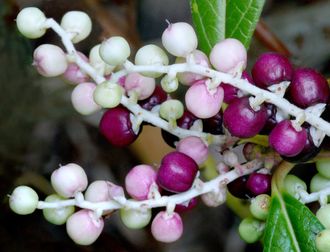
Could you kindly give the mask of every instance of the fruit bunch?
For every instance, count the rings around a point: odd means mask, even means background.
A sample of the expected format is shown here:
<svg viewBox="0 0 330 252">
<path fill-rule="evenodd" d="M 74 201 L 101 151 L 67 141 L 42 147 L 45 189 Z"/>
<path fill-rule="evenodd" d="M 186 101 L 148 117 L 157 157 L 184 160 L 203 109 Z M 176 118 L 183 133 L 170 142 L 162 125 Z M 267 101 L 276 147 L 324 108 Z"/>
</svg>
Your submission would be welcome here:
<svg viewBox="0 0 330 252">
<path fill-rule="evenodd" d="M 218 42 L 208 55 L 197 49 L 198 41 L 193 26 L 183 22 L 169 23 L 161 38 L 163 48 L 152 44 L 146 45 L 139 49 L 134 57 L 134 63 L 127 59 L 132 58 L 129 43 L 122 37 L 114 36 L 93 47 L 88 56 L 76 51 L 74 44 L 80 42 L 90 34 L 92 26 L 90 18 L 84 12 L 72 11 L 65 14 L 59 24 L 52 19 L 48 19 L 38 8 L 30 7 L 22 10 L 17 17 L 17 27 L 24 36 L 33 39 L 43 36 L 48 28 L 53 29 L 61 38 L 66 52 L 56 45 L 44 44 L 35 49 L 33 57 L 36 70 L 45 77 L 60 76 L 74 86 L 71 97 L 73 107 L 81 114 L 103 113 L 99 125 L 100 132 L 113 146 L 124 147 L 136 141 L 144 124 L 150 124 L 162 129 L 164 140 L 176 150 L 163 157 L 159 166 L 155 167 L 145 164 L 138 165 L 132 168 L 125 178 L 125 189 L 108 181 L 95 181 L 89 185 L 84 171 L 78 164 L 67 164 L 52 172 L 51 182 L 56 194 L 48 196 L 44 201 L 39 201 L 38 196 L 31 188 L 24 186 L 17 187 L 10 197 L 10 207 L 18 214 L 30 214 L 36 209 L 42 209 L 46 220 L 58 225 L 66 223 L 68 235 L 78 244 L 88 245 L 95 241 L 102 231 L 105 217 L 118 209 L 124 225 L 131 228 L 143 228 L 151 221 L 151 231 L 156 240 L 172 243 L 181 237 L 184 225 L 179 214 L 194 207 L 199 196 L 206 205 L 215 207 L 226 201 L 227 188 L 235 197 L 250 199 L 253 218 L 243 220 L 239 228 L 242 238 L 248 242 L 254 242 L 261 238 L 268 212 L 270 198 L 272 170 L 283 159 L 292 162 L 305 162 L 316 156 L 326 135 L 330 136 L 330 124 L 320 116 L 327 119 L 327 104 L 330 92 L 326 79 L 315 70 L 306 68 L 294 68 L 287 58 L 277 53 L 265 53 L 260 56 L 252 68 L 252 76 L 245 70 L 247 63 L 247 52 L 242 43 L 236 39 L 228 38 Z M 218 176 L 209 181 L 201 181 L 199 169 L 207 165 L 207 160 L 216 158 Z M 180 84 L 186 86 L 184 102 L 171 97 Z M 254 143 L 262 134 L 270 146 L 264 148 Z M 152 220 L 151 208 L 163 208 Z M 168 54 L 176 57 L 175 64 L 170 64 Z M 237 150 L 239 145 L 244 145 L 242 154 Z M 74 205 L 82 209 L 74 212 Z M 243 138 L 248 144 L 240 143 Z"/>
</svg>

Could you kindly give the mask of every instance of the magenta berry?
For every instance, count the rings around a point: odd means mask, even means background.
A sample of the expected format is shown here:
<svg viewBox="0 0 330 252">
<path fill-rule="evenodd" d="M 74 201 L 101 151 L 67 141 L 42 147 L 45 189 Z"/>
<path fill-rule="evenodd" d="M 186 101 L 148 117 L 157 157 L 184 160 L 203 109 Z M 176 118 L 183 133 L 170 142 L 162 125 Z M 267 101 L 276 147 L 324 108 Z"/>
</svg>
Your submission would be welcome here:
<svg viewBox="0 0 330 252">
<path fill-rule="evenodd" d="M 155 170 L 149 165 L 138 165 L 131 169 L 129 173 L 127 175 L 125 179 L 125 187 L 129 195 L 135 199 L 140 200 L 144 200 L 148 199 L 150 188 L 155 182 L 156 180 L 156 175 L 157 177 Z"/>
<path fill-rule="evenodd" d="M 191 188 L 195 178 L 198 170 L 198 166 L 194 160 L 190 157 L 180 152 L 176 151 L 170 153 L 163 157 L 157 175 L 157 182 L 159 186 L 170 192 L 182 192 L 186 191 Z"/>
<path fill-rule="evenodd" d="M 250 191 L 253 196 L 256 196 L 262 194 L 266 194 L 270 193 L 271 185 L 271 175 L 268 174 L 256 173 L 257 172 L 250 174 L 246 185 L 247 189 Z"/>
<path fill-rule="evenodd" d="M 177 240 L 182 236 L 183 230 L 183 223 L 181 218 L 180 215 L 174 212 L 173 214 L 169 214 L 164 211 L 160 211 L 155 217 L 152 222 L 151 227 L 151 232 L 155 239 L 161 242 L 169 243 Z"/>
<path fill-rule="evenodd" d="M 301 68 L 295 70 L 293 74 L 291 83 L 289 87 L 290 98 L 293 103 L 298 106 L 302 108 L 306 108 L 312 105 L 319 103 L 327 103 L 329 96 L 330 90 L 327 81 L 321 74 L 316 71 L 312 69 L 305 68 Z"/>
<path fill-rule="evenodd" d="M 201 80 L 192 85 L 187 91 L 185 97 L 185 102 L 188 110 L 192 113 L 197 117 L 202 119 L 206 118 L 210 118 L 218 113 L 221 107 L 223 99 L 224 93 L 223 89 L 220 87 L 218 87 L 213 90 L 208 90 L 205 80 Z"/>
<path fill-rule="evenodd" d="M 142 100 L 138 102 L 141 107 L 145 109 L 150 111 L 154 107 L 157 105 L 159 105 L 163 102 L 167 100 L 168 96 L 166 92 L 158 85 L 156 85 L 155 88 L 154 92 L 151 95 L 151 96 L 146 99 Z"/>
<path fill-rule="evenodd" d="M 256 85 L 260 87 L 265 89 L 269 86 L 285 81 L 290 81 L 292 76 L 293 70 L 290 61 L 284 56 L 280 54 L 273 52 L 269 52 L 261 55 L 257 60 L 252 69 L 252 73 L 253 79 Z"/>
<path fill-rule="evenodd" d="M 177 144 L 177 151 L 181 152 L 187 155 L 193 159 L 199 165 L 200 165 L 207 159 L 208 155 L 208 148 L 201 138 L 193 136 L 189 136 L 180 140 Z"/>
<path fill-rule="evenodd" d="M 138 135 L 134 132 L 132 128 L 132 124 L 130 118 L 130 114 L 129 110 L 121 106 L 119 106 L 108 110 L 104 113 L 100 122 L 99 128 L 102 135 L 113 145 L 119 147 L 123 147 L 128 145 L 134 142 Z"/>
<path fill-rule="evenodd" d="M 307 138 L 307 134 L 306 130 L 302 127 L 301 131 L 297 131 L 293 126 L 291 120 L 284 120 L 277 124 L 271 132 L 269 136 L 269 142 L 270 146 L 280 154 L 284 156 L 291 157 L 296 155 L 300 153 L 303 149 L 305 145 Z"/>
<path fill-rule="evenodd" d="M 243 97 L 238 99 L 237 99 L 230 103 L 224 112 L 223 118 L 225 127 L 227 128 L 232 135 L 237 137 L 246 138 L 251 137 L 259 133 L 264 126 L 266 122 L 267 118 L 267 111 L 264 105 L 260 105 L 260 109 L 256 111 L 252 109 L 249 103 L 249 97 Z"/>
</svg>

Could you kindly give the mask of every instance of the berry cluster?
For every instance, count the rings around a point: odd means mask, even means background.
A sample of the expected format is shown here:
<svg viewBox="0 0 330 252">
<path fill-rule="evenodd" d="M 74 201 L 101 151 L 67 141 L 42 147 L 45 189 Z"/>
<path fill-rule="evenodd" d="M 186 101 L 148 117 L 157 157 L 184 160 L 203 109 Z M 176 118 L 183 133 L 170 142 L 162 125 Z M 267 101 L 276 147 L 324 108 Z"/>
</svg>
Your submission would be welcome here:
<svg viewBox="0 0 330 252">
<path fill-rule="evenodd" d="M 127 199 L 123 188 L 108 181 L 95 181 L 88 186 L 87 177 L 82 168 L 76 164 L 68 164 L 54 171 L 51 177 L 52 185 L 57 194 L 48 196 L 45 201 L 39 201 L 38 196 L 31 188 L 23 186 L 17 187 L 10 197 L 10 207 L 18 214 L 30 214 L 37 208 L 42 209 L 46 220 L 58 225 L 66 223 L 68 235 L 78 244 L 86 245 L 94 242 L 101 233 L 104 225 L 103 215 L 108 215 L 117 209 L 125 226 L 132 228 L 144 228 L 151 220 L 151 208 L 164 207 L 152 220 L 151 231 L 155 239 L 164 242 L 172 242 L 180 238 L 184 229 L 179 213 L 194 208 L 199 195 L 207 206 L 217 206 L 225 201 L 227 188 L 234 196 L 251 200 L 250 210 L 254 217 L 243 220 L 239 228 L 242 239 L 253 243 L 261 238 L 268 212 L 270 198 L 271 170 L 282 158 L 290 161 L 303 162 L 315 157 L 319 151 L 323 138 L 330 135 L 330 124 L 320 117 L 329 99 L 330 92 L 326 79 L 315 70 L 304 68 L 294 69 L 288 59 L 278 53 L 266 53 L 260 56 L 253 67 L 251 76 L 245 70 L 247 63 L 247 51 L 240 41 L 230 38 L 220 41 L 213 47 L 209 56 L 198 50 L 198 40 L 194 30 L 188 23 L 170 23 L 161 38 L 164 49 L 153 44 L 145 45 L 135 53 L 134 64 L 127 59 L 132 56 L 129 45 L 123 37 L 114 36 L 93 47 L 88 56 L 76 51 L 73 45 L 86 38 L 91 31 L 91 20 L 85 13 L 77 11 L 66 12 L 59 24 L 52 19 L 47 19 L 39 9 L 31 7 L 22 10 L 16 20 L 19 31 L 25 36 L 32 39 L 42 37 L 48 28 L 53 29 L 61 38 L 67 53 L 56 45 L 46 44 L 37 47 L 33 56 L 35 69 L 45 77 L 60 76 L 75 86 L 71 96 L 72 105 L 82 116 L 103 111 L 99 126 L 100 133 L 114 146 L 123 147 L 133 143 L 138 137 L 144 124 L 148 123 L 161 128 L 164 140 L 176 150 L 164 156 L 157 168 L 144 164 L 133 167 L 125 179 L 125 190 L 132 199 Z M 269 144 L 271 148 L 261 151 L 260 146 L 248 144 L 244 146 L 244 159 L 239 158 L 233 147 L 239 144 L 239 138 L 253 138 L 258 134 L 269 135 Z M 203 183 L 199 178 L 199 169 L 220 150 L 217 166 L 218 177 Z M 170 96 L 179 88 L 179 84 L 185 85 L 187 89 L 183 102 Z M 175 64 L 169 65 L 168 53 L 176 57 Z M 74 212 L 74 206 L 78 206 L 81 210 Z"/>
</svg>

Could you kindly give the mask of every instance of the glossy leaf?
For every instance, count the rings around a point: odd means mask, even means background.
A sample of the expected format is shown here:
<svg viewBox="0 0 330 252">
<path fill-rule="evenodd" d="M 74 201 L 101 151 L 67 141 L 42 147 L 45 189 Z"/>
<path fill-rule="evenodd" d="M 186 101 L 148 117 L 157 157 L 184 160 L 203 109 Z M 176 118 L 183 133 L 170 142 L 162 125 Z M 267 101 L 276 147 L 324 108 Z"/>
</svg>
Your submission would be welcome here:
<svg viewBox="0 0 330 252">
<path fill-rule="evenodd" d="M 206 53 L 209 54 L 212 48 L 217 42 L 222 40 L 225 38 L 226 6 L 226 0 L 191 0 L 191 8 L 192 16 L 198 38 L 199 44 L 199 48 Z"/>
<path fill-rule="evenodd" d="M 325 228 L 322 225 L 311 211 L 304 205 L 287 193 L 279 194 L 280 193 L 273 195 L 272 199 L 269 216 L 267 220 L 263 242 L 264 246 L 264 252 L 281 252 L 285 251 L 317 252 L 315 245 L 315 238 L 316 234 Z"/>
</svg>

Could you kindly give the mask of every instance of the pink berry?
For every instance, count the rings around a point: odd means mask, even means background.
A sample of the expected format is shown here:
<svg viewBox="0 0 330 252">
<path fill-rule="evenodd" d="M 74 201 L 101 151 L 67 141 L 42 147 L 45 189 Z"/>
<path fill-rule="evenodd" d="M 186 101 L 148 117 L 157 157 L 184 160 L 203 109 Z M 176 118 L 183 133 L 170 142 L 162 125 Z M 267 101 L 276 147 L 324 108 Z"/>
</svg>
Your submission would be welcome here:
<svg viewBox="0 0 330 252">
<path fill-rule="evenodd" d="M 89 245 L 96 241 L 96 240 L 100 235 L 102 231 L 104 226 L 104 222 L 102 218 L 97 218 L 94 212 L 90 210 L 84 210 L 86 209 L 78 211 L 69 217 L 66 223 L 66 229 L 69 236 L 74 242 L 80 245 Z"/>
<path fill-rule="evenodd" d="M 154 78 L 146 77 L 138 73 L 131 73 L 127 75 L 125 80 L 124 87 L 129 96 L 130 95 L 134 92 L 138 95 L 138 99 L 141 100 L 145 99 L 152 95 L 155 89 L 155 80 Z"/>
<path fill-rule="evenodd" d="M 245 69 L 247 61 L 247 53 L 245 48 L 243 44 L 239 40 L 231 38 L 228 38 L 216 44 L 211 51 L 210 56 L 210 61 L 214 68 L 222 72 L 233 74 L 240 72 Z"/>
<path fill-rule="evenodd" d="M 209 118 L 217 114 L 221 107 L 223 99 L 224 93 L 222 88 L 218 87 L 210 91 L 205 84 L 205 79 L 197 82 L 188 89 L 185 96 L 185 102 L 188 110 L 196 116 L 202 119 Z"/>
<path fill-rule="evenodd" d="M 95 102 L 93 96 L 94 91 L 96 87 L 97 86 L 93 83 L 85 82 L 87 83 L 82 83 L 76 86 L 72 92 L 71 96 L 71 100 L 72 104 L 76 111 L 83 115 L 89 115 L 96 112 L 100 110 L 102 108 L 97 104 Z"/>
<path fill-rule="evenodd" d="M 174 212 L 174 213 L 170 215 L 165 212 L 166 211 L 160 211 L 153 220 L 151 226 L 151 232 L 155 239 L 161 242 L 169 243 L 173 242 L 177 240 L 182 236 L 183 230 L 183 223 L 181 218 L 180 215 Z"/>
<path fill-rule="evenodd" d="M 207 159 L 208 155 L 208 148 L 201 138 L 193 136 L 189 136 L 189 137 L 184 138 L 179 141 L 176 147 L 177 151 L 181 152 L 187 155 L 193 159 L 199 165 L 200 165 Z"/>
<path fill-rule="evenodd" d="M 85 172 L 82 167 L 78 165 L 73 163 L 66 164 L 68 165 L 61 166 L 52 173 L 51 178 L 51 183 L 55 191 L 60 195 L 67 198 L 74 197 L 76 193 L 84 191 L 87 187 L 88 183 L 87 176 Z"/>
<path fill-rule="evenodd" d="M 150 188 L 155 182 L 156 180 L 156 176 L 157 176 L 155 171 L 151 166 L 147 165 L 138 165 L 131 169 L 129 173 L 127 175 L 125 179 L 125 187 L 129 195 L 138 200 L 144 200 L 148 199 Z"/>
<path fill-rule="evenodd" d="M 75 63 L 69 63 L 67 68 L 63 75 L 64 79 L 68 81 L 71 84 L 77 84 L 86 82 L 89 80 L 89 76 L 79 68 L 79 66 Z M 87 56 L 80 52 L 78 52 L 78 54 L 82 59 L 84 62 L 88 62 L 89 61 Z"/>
</svg>

